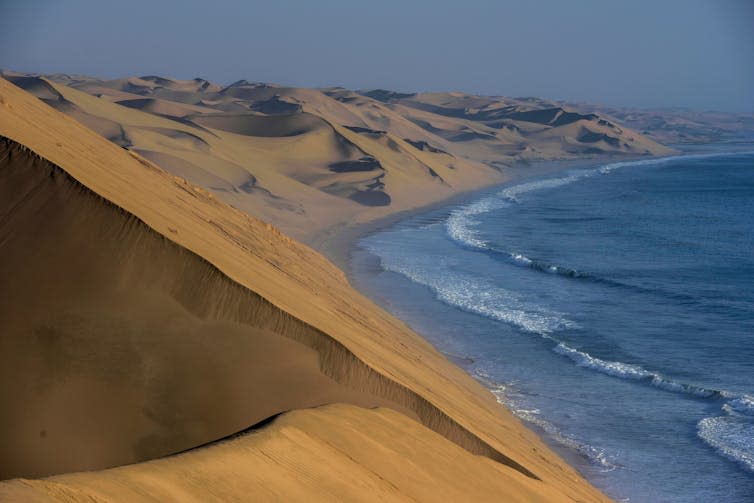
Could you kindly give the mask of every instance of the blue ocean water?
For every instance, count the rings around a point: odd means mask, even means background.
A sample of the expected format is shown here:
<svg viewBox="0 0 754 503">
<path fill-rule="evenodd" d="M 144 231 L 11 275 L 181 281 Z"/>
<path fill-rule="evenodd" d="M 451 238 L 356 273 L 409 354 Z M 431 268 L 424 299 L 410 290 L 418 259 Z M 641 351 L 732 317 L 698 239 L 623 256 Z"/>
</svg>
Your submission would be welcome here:
<svg viewBox="0 0 754 503">
<path fill-rule="evenodd" d="M 419 215 L 361 240 L 351 260 L 356 285 L 409 324 L 488 387 L 505 404 L 537 430 L 596 485 L 616 499 L 634 502 L 754 502 L 754 152 L 700 154 L 594 166 L 511 186 L 478 196 L 475 200 Z"/>
</svg>

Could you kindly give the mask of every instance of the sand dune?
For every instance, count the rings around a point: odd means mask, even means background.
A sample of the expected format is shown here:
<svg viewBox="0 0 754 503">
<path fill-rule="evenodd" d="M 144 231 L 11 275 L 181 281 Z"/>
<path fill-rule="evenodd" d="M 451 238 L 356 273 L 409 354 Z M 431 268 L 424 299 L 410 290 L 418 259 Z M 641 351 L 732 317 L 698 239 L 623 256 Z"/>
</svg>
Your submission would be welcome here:
<svg viewBox="0 0 754 503">
<path fill-rule="evenodd" d="M 519 160 L 554 159 L 588 155 L 653 155 L 670 153 L 671 150 L 635 132 L 617 125 L 593 113 L 584 114 L 547 100 L 476 96 L 459 93 L 420 93 L 407 95 L 381 95 L 381 101 L 426 130 L 452 143 L 451 152 L 485 162 L 499 164 Z M 585 129 L 605 140 L 601 142 L 594 141 L 594 136 L 581 134 Z"/>
<path fill-rule="evenodd" d="M 284 137 L 301 135 L 321 127 L 328 127 L 326 122 L 313 115 L 305 113 L 286 115 L 227 114 L 219 115 L 205 115 L 192 117 L 193 122 L 210 128 L 242 135 L 261 137 Z"/>
<path fill-rule="evenodd" d="M 58 74 L 49 78 L 5 72 L 8 78 L 117 144 L 142 153 L 166 169 L 212 191 L 219 199 L 272 223 L 304 242 L 320 243 L 330 230 L 377 219 L 395 212 L 420 207 L 463 192 L 506 180 L 505 166 L 524 165 L 532 160 L 573 158 L 588 155 L 633 156 L 668 153 L 669 149 L 595 114 L 578 112 L 548 100 L 475 96 L 461 93 L 402 93 L 380 90 L 359 93 L 341 88 L 304 89 L 240 80 L 224 87 L 199 79 L 183 81 L 156 76 L 131 77 L 106 81 Z M 193 146 L 175 140 L 182 134 L 194 134 L 200 141 Z M 253 192 L 242 189 L 248 179 L 255 179 Z M 365 168 L 379 165 L 372 174 Z M 236 176 L 239 169 L 249 176 Z"/>
<path fill-rule="evenodd" d="M 3 444 L 14 448 L 2 453 L 4 476 L 32 476 L 80 467 L 102 467 L 128 459 L 145 459 L 224 435 L 287 408 L 343 401 L 357 405 L 383 405 L 399 412 L 367 412 L 353 406 L 287 415 L 262 433 L 273 443 L 291 442 L 301 454 L 265 464 L 259 470 L 221 486 L 230 500 L 287 484 L 292 468 L 340 466 L 335 472 L 352 487 L 370 488 L 376 481 L 370 463 L 382 464 L 379 487 L 408 497 L 418 489 L 404 486 L 407 477 L 451 478 L 464 465 L 486 464 L 489 476 L 478 480 L 480 494 L 503 494 L 502 481 L 524 500 L 602 501 L 606 500 L 495 401 L 492 395 L 402 324 L 352 289 L 341 272 L 314 251 L 290 239 L 275 229 L 109 141 L 7 82 L 0 80 L 0 135 L 5 136 L 0 175 L 3 207 L 0 223 L 0 263 L 10 281 L 0 284 L 2 330 L 3 408 L 14 412 L 3 416 Z M 259 437 L 250 434 L 217 446 L 230 449 L 230 459 L 205 448 L 167 459 L 163 469 L 140 463 L 127 468 L 129 490 L 108 472 L 70 475 L 85 485 L 101 487 L 116 499 L 130 500 L 128 490 L 144 495 L 161 488 L 187 498 L 194 483 L 211 492 L 218 473 L 270 455 L 265 443 L 242 443 Z M 25 500 L 29 489 L 55 499 L 87 500 L 89 488 L 61 485 L 56 480 L 3 482 L 0 494 Z M 92 98 L 76 97 L 78 108 L 92 114 L 113 107 L 122 108 L 137 141 L 167 120 Z M 322 500 L 340 489 L 328 477 L 313 477 L 307 490 Z M 382 165 L 396 166 L 389 144 L 373 143 Z M 424 439 L 436 449 L 412 457 L 412 439 Z M 172 127 L 198 135 L 213 148 L 213 136 L 181 124 Z M 337 133 L 353 142 L 358 133 L 338 127 Z M 363 490 L 359 493 L 373 500 L 385 493 Z M 442 464 L 443 455 L 459 462 L 458 468 Z M 397 458 L 389 452 L 400 447 L 405 452 Z M 413 147 L 399 139 L 399 151 Z M 461 477 L 447 485 L 462 488 Z M 310 443 L 318 434 L 327 441 Z M 290 434 L 297 429 L 313 436 Z M 279 365 L 285 372 L 265 368 Z"/>
<path fill-rule="evenodd" d="M 282 415 L 260 430 L 209 447 L 147 463 L 108 470 L 103 472 L 65 475 L 43 480 L 16 480 L 0 485 L 0 500 L 45 502 L 66 501 L 111 501 L 148 502 L 179 501 L 198 502 L 273 501 L 439 501 L 512 502 L 557 501 L 562 497 L 555 491 L 487 458 L 472 455 L 426 428 L 417 428 L 410 419 L 389 409 L 367 410 L 340 404 L 312 410 L 296 411 Z"/>
<path fill-rule="evenodd" d="M 117 101 L 118 104 L 124 106 L 171 118 L 176 117 L 180 118 L 191 114 L 202 113 L 211 113 L 215 111 L 212 108 L 190 105 L 152 98 L 133 98 L 131 99 L 124 99 Z"/>
<path fill-rule="evenodd" d="M 249 103 L 244 114 L 235 112 L 188 114 L 173 109 L 171 117 L 163 107 L 161 113 L 148 113 L 152 105 L 171 106 L 177 103 L 154 97 L 147 102 L 130 99 L 132 103 L 151 105 L 131 108 L 122 107 L 103 96 L 98 98 L 44 79 L 24 77 L 13 77 L 48 87 L 61 98 L 48 103 L 73 117 L 117 144 L 141 153 L 175 174 L 209 189 L 226 202 L 280 226 L 298 238 L 310 240 L 324 228 L 377 218 L 389 213 L 419 206 L 465 190 L 502 180 L 501 173 L 480 164 L 444 156 L 423 155 L 390 135 L 378 138 L 348 129 L 311 111 L 269 115 L 249 111 L 272 100 L 308 99 L 321 109 L 356 121 L 340 103 L 312 90 L 293 90 L 270 86 L 239 84 L 233 90 L 259 95 L 264 101 Z M 340 168 L 365 158 L 374 158 L 380 166 L 380 173 L 358 173 Z M 115 86 L 114 101 L 123 100 L 122 89 L 134 82 L 119 80 L 105 83 L 86 81 L 81 86 L 93 86 L 99 92 Z M 150 95 L 178 92 L 173 89 L 164 91 L 152 81 L 147 87 Z M 194 90 L 183 93 L 186 99 L 196 99 Z M 215 92 L 219 103 L 228 96 Z M 254 180 L 253 191 L 248 190 L 248 180 Z M 441 176 L 443 183 L 437 187 L 433 182 Z M 417 189 L 429 182 L 425 191 Z M 59 105 L 65 99 L 66 107 Z"/>
</svg>

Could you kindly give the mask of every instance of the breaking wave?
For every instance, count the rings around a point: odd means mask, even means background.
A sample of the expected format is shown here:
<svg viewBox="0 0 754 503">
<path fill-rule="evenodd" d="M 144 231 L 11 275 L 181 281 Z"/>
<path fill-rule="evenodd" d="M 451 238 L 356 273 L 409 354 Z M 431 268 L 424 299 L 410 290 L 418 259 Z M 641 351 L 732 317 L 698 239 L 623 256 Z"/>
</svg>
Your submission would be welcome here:
<svg viewBox="0 0 754 503">
<path fill-rule="evenodd" d="M 723 416 L 702 418 L 697 425 L 697 436 L 723 456 L 737 463 L 750 472 L 754 473 L 754 397 L 743 395 L 726 402 L 722 407 Z"/>
<path fill-rule="evenodd" d="M 409 261 L 399 253 L 395 254 L 389 253 L 375 245 L 363 243 L 365 248 L 380 257 L 382 269 L 400 274 L 415 283 L 428 287 L 434 294 L 437 299 L 453 307 L 498 321 L 511 324 L 525 331 L 545 336 L 563 328 L 572 328 L 577 326 L 562 314 L 525 300 L 521 295 L 478 278 L 447 271 L 438 271 L 436 262 Z"/>
<path fill-rule="evenodd" d="M 569 358 L 578 366 L 591 369 L 607 375 L 624 379 L 642 381 L 669 392 L 688 394 L 700 398 L 721 399 L 730 398 L 734 396 L 728 392 L 675 381 L 660 374 L 646 369 L 638 365 L 615 361 L 604 360 L 593 356 L 585 352 L 575 349 L 560 341 L 553 349 L 553 351 Z"/>
<path fill-rule="evenodd" d="M 485 250 L 490 248 L 490 244 L 479 237 L 476 227 L 480 222 L 473 217 L 491 212 L 519 202 L 522 195 L 530 192 L 550 189 L 573 183 L 583 179 L 606 174 L 621 168 L 664 164 L 682 159 L 687 160 L 695 160 L 718 157 L 727 157 L 743 155 L 750 155 L 754 152 L 738 152 L 736 153 L 718 153 L 672 156 L 640 160 L 614 162 L 595 168 L 571 171 L 567 176 L 533 181 L 507 187 L 495 195 L 486 197 L 480 200 L 453 210 L 446 221 L 446 230 L 449 237 L 459 244 L 474 249 Z"/>
</svg>

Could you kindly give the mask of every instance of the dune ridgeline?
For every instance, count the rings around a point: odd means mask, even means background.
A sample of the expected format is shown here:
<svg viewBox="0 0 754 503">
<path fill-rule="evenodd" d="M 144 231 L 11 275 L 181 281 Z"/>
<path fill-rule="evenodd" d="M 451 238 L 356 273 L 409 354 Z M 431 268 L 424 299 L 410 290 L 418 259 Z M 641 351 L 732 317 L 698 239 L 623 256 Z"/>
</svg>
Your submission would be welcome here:
<svg viewBox="0 0 754 503">
<path fill-rule="evenodd" d="M 155 78 L 60 83 L 36 77 L 15 76 L 16 86 L 0 78 L 0 408 L 0 501 L 245 501 L 249 500 L 348 501 L 608 501 L 478 384 L 403 324 L 353 289 L 340 270 L 307 246 L 284 235 L 268 219 L 301 239 L 351 218 L 363 221 L 503 179 L 506 171 L 479 158 L 506 144 L 497 135 L 540 135 L 553 141 L 553 156 L 576 155 L 570 148 L 612 148 L 613 141 L 591 136 L 579 142 L 552 132 L 560 128 L 604 136 L 619 126 L 600 126 L 600 118 L 570 116 L 564 111 L 528 115 L 454 95 L 402 95 L 290 89 L 240 83 L 223 89 L 204 81 L 177 81 Z M 617 151 L 660 153 L 665 148 L 623 129 Z M 510 119 L 494 119 L 496 113 L 523 114 Z M 474 149 L 488 141 L 489 151 Z"/>
</svg>

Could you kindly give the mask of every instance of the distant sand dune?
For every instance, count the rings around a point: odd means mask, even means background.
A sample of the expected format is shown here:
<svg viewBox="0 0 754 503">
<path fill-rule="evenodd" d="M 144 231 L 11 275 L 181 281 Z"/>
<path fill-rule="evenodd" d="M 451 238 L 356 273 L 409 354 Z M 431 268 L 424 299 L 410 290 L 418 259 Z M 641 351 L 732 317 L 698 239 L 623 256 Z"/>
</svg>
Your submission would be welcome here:
<svg viewBox="0 0 754 503">
<path fill-rule="evenodd" d="M 485 97 L 459 93 L 400 93 L 383 90 L 356 92 L 342 88 L 306 89 L 240 80 L 223 88 L 202 79 L 178 80 L 154 75 L 107 80 L 57 74 L 52 79 L 9 72 L 4 75 L 22 84 L 53 107 L 73 117 L 119 145 L 164 160 L 163 167 L 211 190 L 224 201 L 275 224 L 296 237 L 311 243 L 320 241 L 322 232 L 432 203 L 458 193 L 505 180 L 500 168 L 542 159 L 557 159 L 588 155 L 641 155 L 669 152 L 666 148 L 594 114 L 576 112 L 551 101 L 532 98 Z M 225 175 L 230 164 L 240 167 L 255 180 L 255 191 L 234 190 L 216 181 L 219 177 L 237 188 L 241 187 Z M 359 162 L 364 157 L 374 158 L 381 171 L 371 176 L 343 166 L 367 167 Z M 194 146 L 175 141 L 181 132 L 195 135 L 199 141 Z M 202 177 L 189 175 L 204 172 Z"/>
<path fill-rule="evenodd" d="M 178 103 L 152 98 L 137 98 L 116 101 L 119 104 L 131 108 L 146 111 L 150 113 L 171 117 L 184 117 L 187 115 L 199 113 L 213 113 L 214 109 Z"/>
<path fill-rule="evenodd" d="M 262 137 L 280 137 L 301 135 L 318 128 L 327 127 L 326 123 L 313 115 L 304 113 L 298 113 L 289 115 L 275 115 L 269 116 L 248 114 L 238 115 L 227 114 L 223 115 L 205 115 L 192 117 L 193 121 L 203 126 L 243 135 Z"/>
</svg>

